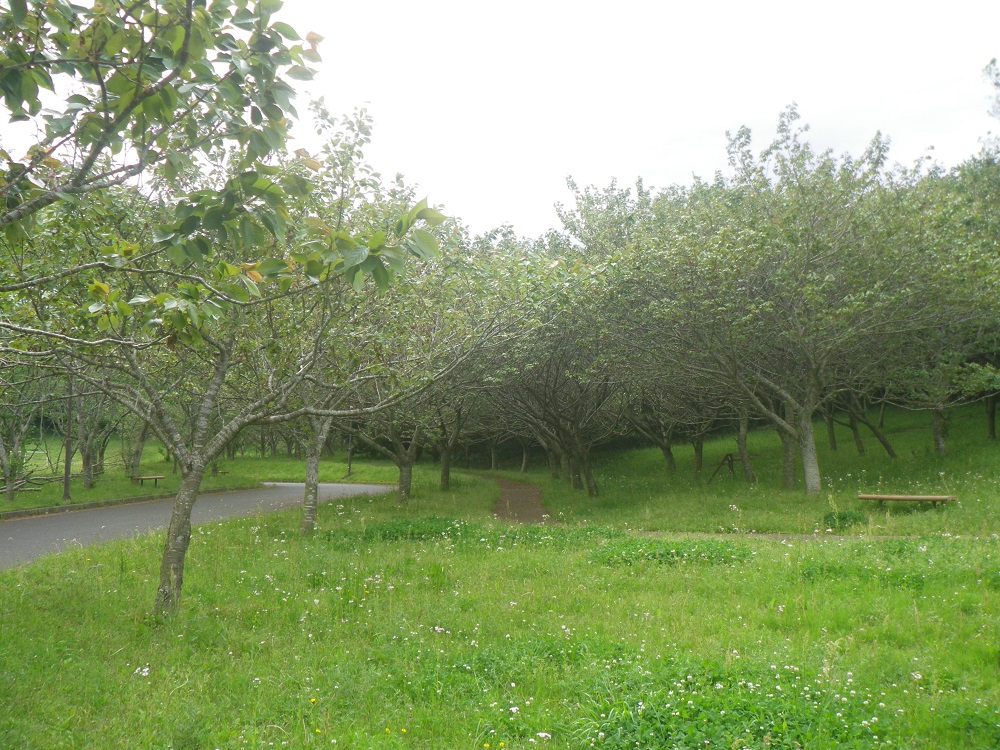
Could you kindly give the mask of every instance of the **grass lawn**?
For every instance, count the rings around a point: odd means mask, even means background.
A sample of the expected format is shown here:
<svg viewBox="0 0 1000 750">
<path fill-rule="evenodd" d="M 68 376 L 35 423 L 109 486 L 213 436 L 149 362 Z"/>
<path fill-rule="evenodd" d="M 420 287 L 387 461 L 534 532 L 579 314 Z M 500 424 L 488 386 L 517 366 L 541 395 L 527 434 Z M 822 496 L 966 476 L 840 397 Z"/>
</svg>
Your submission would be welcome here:
<svg viewBox="0 0 1000 750">
<path fill-rule="evenodd" d="M 155 485 L 150 481 L 139 483 L 126 476 L 117 457 L 109 456 L 108 469 L 91 489 L 85 489 L 80 478 L 71 481 L 71 501 L 62 502 L 62 481 L 44 484 L 38 492 L 17 492 L 13 502 L 8 502 L 0 495 L 0 511 L 76 504 L 155 495 L 168 495 L 176 491 L 180 482 L 180 473 L 174 473 L 172 463 L 164 460 L 156 442 L 149 441 L 138 473 L 142 476 L 164 476 Z M 258 456 L 248 455 L 216 462 L 221 473 L 214 476 L 207 472 L 201 487 L 205 490 L 254 487 L 265 481 L 279 481 L 302 482 L 304 477 L 303 460 L 284 457 L 269 457 L 262 461 Z M 326 460 L 321 463 L 320 482 L 395 483 L 398 470 L 386 462 L 354 459 L 350 477 L 345 477 L 348 470 L 343 460 Z M 32 466 L 35 476 L 45 476 L 50 472 L 40 453 Z M 73 470 L 78 473 L 81 468 L 77 457 Z"/>
<path fill-rule="evenodd" d="M 941 459 L 923 451 L 924 431 L 905 426 L 892 436 L 901 456 L 894 465 L 873 452 L 861 460 L 845 438 L 838 453 L 820 456 L 831 481 L 820 499 L 777 491 L 764 466 L 777 450 L 765 432 L 755 436 L 761 486 L 752 489 L 725 476 L 707 488 L 689 480 L 683 455 L 678 477 L 668 478 L 652 451 L 608 453 L 597 463 L 603 496 L 592 502 L 532 471 L 561 526 L 512 528 L 490 520 L 498 489 L 488 480 L 460 473 L 447 494 L 434 489 L 433 466 L 423 466 L 410 507 L 400 509 L 391 496 L 355 498 L 321 506 L 318 534 L 300 538 L 295 511 L 196 528 L 189 556 L 181 611 L 164 622 L 149 617 L 163 539 L 158 535 L 66 552 L 0 575 L 0 747 L 23 748 L 534 748 L 996 748 L 1000 742 L 1000 529 L 995 521 L 1000 447 L 975 438 L 979 423 L 971 415 L 952 424 L 952 455 Z M 938 492 L 945 488 L 963 500 L 957 507 L 877 510 L 852 499 L 859 489 Z M 853 538 L 811 533 L 833 506 L 860 510 L 866 521 L 846 530 Z M 778 540 L 731 533 L 738 529 L 801 531 L 820 538 Z M 722 440 L 705 451 L 709 473 L 732 444 Z M 639 528 L 673 533 L 664 539 L 631 532 Z"/>
</svg>

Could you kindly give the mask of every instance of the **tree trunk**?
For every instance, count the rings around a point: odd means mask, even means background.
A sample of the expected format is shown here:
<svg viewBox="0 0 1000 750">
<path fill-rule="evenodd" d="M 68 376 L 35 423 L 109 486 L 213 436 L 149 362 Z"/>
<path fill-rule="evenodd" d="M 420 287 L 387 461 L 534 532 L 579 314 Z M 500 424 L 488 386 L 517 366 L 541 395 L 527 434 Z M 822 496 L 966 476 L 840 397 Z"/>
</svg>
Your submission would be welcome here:
<svg viewBox="0 0 1000 750">
<path fill-rule="evenodd" d="M 498 448 L 499 442 L 495 440 L 490 440 L 490 450 L 491 470 L 499 470 Z"/>
<path fill-rule="evenodd" d="M 666 462 L 669 474 L 672 475 L 676 473 L 677 466 L 675 457 L 672 451 L 672 445 L 668 442 L 661 442 L 660 448 Z"/>
<path fill-rule="evenodd" d="M 986 410 L 987 436 L 989 440 L 997 440 L 996 421 L 998 395 L 995 394 L 988 397 L 985 404 Z"/>
<path fill-rule="evenodd" d="M 698 435 L 692 439 L 692 441 L 694 452 L 694 475 L 695 479 L 701 479 L 703 470 L 703 459 L 704 435 Z"/>
<path fill-rule="evenodd" d="M 315 531 L 318 505 L 318 481 L 320 450 L 315 440 L 310 440 L 306 447 L 305 468 L 305 481 L 303 507 L 303 513 L 300 525 L 300 533 L 304 535 L 310 534 Z"/>
<path fill-rule="evenodd" d="M 738 452 L 742 465 L 744 476 L 746 480 L 749 484 L 756 484 L 756 478 L 753 472 L 747 443 L 749 427 L 749 417 L 745 414 L 741 414 L 739 418 L 737 441 L 738 445 Z"/>
<path fill-rule="evenodd" d="M 572 483 L 572 466 L 569 458 L 565 451 L 559 450 L 560 474 L 560 478 L 567 483 Z"/>
<path fill-rule="evenodd" d="M 578 461 L 575 457 L 571 456 L 569 458 L 569 464 L 572 488 L 577 490 L 585 488 L 581 474 L 581 468 Z"/>
<path fill-rule="evenodd" d="M 554 479 L 560 479 L 560 459 L 558 454 L 553 450 L 548 450 L 547 453 L 548 464 L 551 476 Z"/>
<path fill-rule="evenodd" d="M 579 462 L 582 475 L 588 497 L 597 497 L 599 493 L 587 452 L 581 454 Z"/>
<path fill-rule="evenodd" d="M 94 463 L 93 448 L 86 445 L 81 449 L 82 473 L 83 484 L 85 489 L 92 489 L 94 485 Z"/>
<path fill-rule="evenodd" d="M 63 483 L 62 502 L 68 502 L 71 500 L 70 488 L 72 461 L 74 451 L 73 446 L 72 434 L 73 414 L 73 379 L 71 374 L 68 379 L 66 410 L 66 421 L 64 441 L 64 452 L 65 458 L 63 474 Z"/>
<path fill-rule="evenodd" d="M 74 451 L 72 438 L 68 430 L 64 442 L 64 456 L 65 458 L 63 470 L 63 484 L 62 501 L 67 502 L 71 500 L 70 488 L 71 476 L 71 468 Z"/>
<path fill-rule="evenodd" d="M 529 464 L 529 458 L 530 452 L 528 443 L 522 439 L 521 443 L 522 451 L 522 458 L 520 470 L 522 474 L 527 472 Z"/>
<path fill-rule="evenodd" d="M 837 452 L 837 445 L 835 429 L 834 416 L 832 409 L 823 411 L 823 418 L 826 425 L 828 444 L 829 449 L 833 452 Z"/>
<path fill-rule="evenodd" d="M 182 590 L 185 556 L 190 542 L 191 532 L 191 512 L 197 498 L 205 467 L 199 463 L 183 476 L 174 503 L 161 561 L 160 578 L 153 609 L 154 613 L 160 615 L 170 614 L 176 611 Z"/>
<path fill-rule="evenodd" d="M 107 445 L 110 439 L 110 434 L 107 437 L 99 439 L 94 460 L 94 475 L 102 475 L 105 469 L 105 458 Z"/>
<path fill-rule="evenodd" d="M 149 429 L 149 424 L 144 422 L 142 425 L 135 442 L 131 447 L 127 448 L 123 445 L 123 456 L 125 467 L 126 476 L 131 477 L 139 474 L 141 460 Z"/>
<path fill-rule="evenodd" d="M 879 425 L 874 424 L 865 416 L 861 414 L 856 414 L 856 419 L 867 427 L 877 439 L 891 459 L 895 459 L 897 455 L 893 447 L 881 428 L 881 419 Z"/>
<path fill-rule="evenodd" d="M 7 450 L 0 439 L 0 455 L 3 459 L 0 463 L 2 468 L 5 491 L 6 501 L 13 502 L 15 497 L 14 485 L 16 472 L 15 459 Z"/>
<path fill-rule="evenodd" d="M 800 455 L 802 462 L 806 494 L 818 494 L 821 490 L 821 478 L 816 450 L 814 433 L 813 428 L 812 413 L 804 409 L 800 417 L 799 441 Z"/>
<path fill-rule="evenodd" d="M 858 426 L 858 422 L 857 418 L 853 413 L 849 413 L 848 416 L 849 422 L 849 426 L 852 432 L 854 443 L 859 455 L 862 456 L 866 455 L 866 451 Z"/>
<path fill-rule="evenodd" d="M 412 486 L 412 476 L 413 464 L 412 459 L 408 456 L 400 456 L 398 465 L 399 477 L 398 504 L 403 505 L 407 504 L 411 496 Z"/>
<path fill-rule="evenodd" d="M 440 460 L 440 491 L 448 491 L 450 486 L 451 447 L 446 444 L 441 447 Z"/>
<path fill-rule="evenodd" d="M 795 474 L 796 452 L 795 440 L 793 436 L 782 430 L 778 430 L 778 434 L 782 445 L 782 488 L 786 490 L 791 490 L 795 488 L 796 482 Z"/>
<path fill-rule="evenodd" d="M 943 410 L 938 408 L 933 410 L 932 415 L 932 432 L 935 452 L 939 455 L 946 455 L 948 452 L 945 440 L 947 433 L 947 427 L 944 415 Z"/>
</svg>

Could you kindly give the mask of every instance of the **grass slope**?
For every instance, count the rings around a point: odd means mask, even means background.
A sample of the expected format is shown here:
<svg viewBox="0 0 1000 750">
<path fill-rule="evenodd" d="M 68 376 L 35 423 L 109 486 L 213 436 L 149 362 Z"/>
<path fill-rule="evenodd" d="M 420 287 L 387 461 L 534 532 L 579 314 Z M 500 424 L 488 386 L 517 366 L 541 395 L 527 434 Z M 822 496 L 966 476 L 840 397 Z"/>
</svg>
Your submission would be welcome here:
<svg viewBox="0 0 1000 750">
<path fill-rule="evenodd" d="M 760 480 L 756 486 L 747 485 L 737 463 L 735 479 L 723 468 L 710 484 L 694 479 L 691 449 L 684 445 L 675 448 L 679 471 L 670 477 L 660 450 L 650 449 L 600 455 L 594 465 L 601 496 L 592 500 L 539 470 L 530 472 L 531 481 L 543 487 L 544 502 L 553 516 L 571 523 L 591 523 L 656 531 L 789 533 L 800 534 L 826 533 L 832 512 L 857 511 L 861 522 L 845 531 L 851 534 L 888 535 L 950 534 L 987 536 L 1000 531 L 1000 444 L 986 440 L 980 408 L 973 406 L 952 412 L 948 456 L 938 456 L 931 450 L 930 417 L 922 413 L 894 411 L 887 414 L 887 432 L 900 457 L 891 461 L 871 435 L 865 437 L 867 455 L 859 457 L 848 429 L 837 427 L 838 451 L 830 451 L 822 425 L 817 426 L 817 446 L 825 483 L 821 494 L 807 497 L 801 490 L 783 492 L 780 488 L 780 446 L 773 431 L 752 432 L 749 440 L 753 466 Z M 929 504 L 887 503 L 885 507 L 856 499 L 857 493 L 958 495 L 959 504 L 931 508 Z M 719 439 L 705 444 L 704 477 L 710 476 L 726 453 L 737 453 L 734 439 Z"/>
<path fill-rule="evenodd" d="M 162 623 L 149 617 L 162 539 L 157 535 L 67 552 L 0 575 L 0 748 L 240 748 L 244 747 L 457 748 L 995 748 L 1000 740 L 1000 650 L 1000 542 L 995 533 L 997 446 L 981 445 L 970 419 L 953 426 L 953 455 L 942 460 L 921 451 L 922 432 L 896 434 L 901 459 L 895 467 L 873 456 L 857 462 L 846 449 L 822 459 L 834 480 L 820 501 L 725 479 L 706 489 L 683 478 L 666 479 L 650 452 L 603 456 L 598 472 L 606 493 L 596 502 L 546 483 L 544 500 L 569 523 L 556 527 L 509 528 L 488 519 L 498 490 L 490 481 L 461 475 L 450 493 L 434 491 L 432 466 L 419 476 L 414 504 L 400 510 L 392 497 L 358 498 L 320 507 L 320 533 L 306 540 L 296 535 L 296 512 L 203 526 L 194 532 L 181 612 Z M 921 538 L 789 539 L 674 534 L 667 539 L 636 535 L 624 527 L 707 530 L 737 526 L 811 529 L 832 504 L 849 505 L 863 468 L 865 485 L 903 491 L 948 481 L 963 501 L 958 508 L 875 513 L 862 531 L 912 527 Z M 754 448 L 762 466 L 771 447 L 761 433 Z"/>
</svg>

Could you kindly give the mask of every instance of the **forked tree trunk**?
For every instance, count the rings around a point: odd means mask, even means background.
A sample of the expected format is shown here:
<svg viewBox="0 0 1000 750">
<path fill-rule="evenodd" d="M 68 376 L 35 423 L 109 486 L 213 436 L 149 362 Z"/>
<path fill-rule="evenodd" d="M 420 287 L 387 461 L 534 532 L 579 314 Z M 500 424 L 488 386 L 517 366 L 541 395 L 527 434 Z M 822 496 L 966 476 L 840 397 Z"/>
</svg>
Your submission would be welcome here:
<svg viewBox="0 0 1000 750">
<path fill-rule="evenodd" d="M 191 511 L 196 500 L 205 469 L 204 464 L 195 466 L 183 476 L 174 502 L 170 523 L 168 527 L 161 564 L 159 583 L 153 609 L 156 614 L 169 614 L 176 610 L 182 590 L 185 558 L 191 535 Z"/>
<path fill-rule="evenodd" d="M 409 455 L 400 456 L 398 465 L 399 473 L 399 481 L 398 504 L 403 505 L 409 502 L 412 490 L 412 481 L 413 459 Z"/>
<path fill-rule="evenodd" d="M 947 427 L 943 410 L 938 408 L 933 410 L 932 415 L 932 432 L 935 452 L 939 455 L 946 455 L 948 451 L 945 439 L 947 434 Z"/>
<path fill-rule="evenodd" d="M 756 484 L 756 478 L 752 469 L 748 447 L 749 417 L 745 414 L 741 414 L 739 418 L 737 439 L 738 451 L 742 466 L 745 479 L 750 484 Z"/>
<path fill-rule="evenodd" d="M 815 494 L 821 492 L 821 479 L 815 443 L 812 416 L 807 410 L 803 410 L 800 417 L 799 442 L 800 454 L 802 463 L 805 486 L 805 491 L 810 494 Z"/>
</svg>

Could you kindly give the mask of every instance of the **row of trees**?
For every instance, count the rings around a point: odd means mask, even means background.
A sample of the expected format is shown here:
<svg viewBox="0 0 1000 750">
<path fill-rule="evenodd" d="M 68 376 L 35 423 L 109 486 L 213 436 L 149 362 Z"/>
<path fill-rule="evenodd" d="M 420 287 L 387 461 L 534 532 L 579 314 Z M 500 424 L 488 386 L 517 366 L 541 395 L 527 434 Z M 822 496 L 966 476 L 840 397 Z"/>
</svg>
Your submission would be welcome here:
<svg viewBox="0 0 1000 750">
<path fill-rule="evenodd" d="M 363 112 L 339 121 L 316 102 L 310 118 L 324 145 L 315 153 L 285 150 L 286 132 L 296 118 L 290 81 L 309 78 L 320 40 L 272 19 L 280 1 L 101 3 L 85 10 L 59 0 L 0 2 L 0 92 L 12 120 L 27 120 L 41 137 L 21 152 L 1 151 L 0 377 L 3 381 L 0 459 L 7 489 L 15 487 L 28 429 L 41 409 L 76 423 L 113 425 L 127 440 L 130 472 L 146 438 L 155 437 L 176 461 L 182 477 L 164 547 L 155 610 L 171 611 L 180 597 L 193 506 L 206 470 L 250 430 L 284 429 L 302 445 L 307 483 L 302 530 L 314 528 L 319 454 L 334 429 L 397 463 L 404 502 L 417 454 L 429 448 L 441 462 L 441 485 L 447 488 L 452 457 L 462 444 L 520 442 L 525 463 L 533 450 L 545 453 L 552 472 L 597 495 L 590 453 L 605 441 L 635 434 L 660 447 L 671 470 L 675 443 L 691 441 L 700 473 L 702 443 L 714 430 L 733 429 L 747 480 L 755 479 L 745 440 L 750 427 L 772 426 L 783 440 L 785 486 L 796 481 L 796 453 L 807 492 L 822 486 L 813 430 L 818 417 L 868 427 L 890 452 L 892 447 L 869 415 L 871 404 L 893 402 L 943 415 L 945 408 L 974 397 L 997 403 L 1000 168 L 989 152 L 954 170 L 888 167 L 886 142 L 877 138 L 859 158 L 813 152 L 792 108 L 782 115 L 776 140 L 758 155 L 744 130 L 731 137 L 729 174 L 668 190 L 576 189 L 575 205 L 560 209 L 563 230 L 529 242 L 505 228 L 475 238 L 415 196 L 400 178 L 387 183 L 363 160 L 371 123 Z M 104 421 L 83 417 L 83 404 L 98 401 L 109 415 Z M 63 109 L 43 110 L 41 88 L 59 93 Z M 91 439 L 65 428 L 91 454 L 112 431 Z"/>
</svg>

